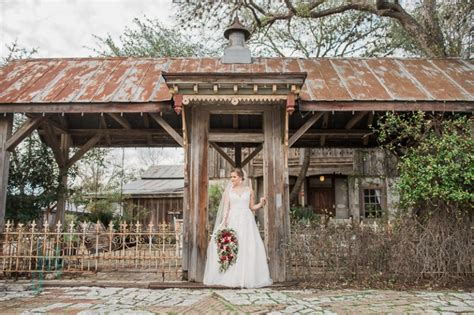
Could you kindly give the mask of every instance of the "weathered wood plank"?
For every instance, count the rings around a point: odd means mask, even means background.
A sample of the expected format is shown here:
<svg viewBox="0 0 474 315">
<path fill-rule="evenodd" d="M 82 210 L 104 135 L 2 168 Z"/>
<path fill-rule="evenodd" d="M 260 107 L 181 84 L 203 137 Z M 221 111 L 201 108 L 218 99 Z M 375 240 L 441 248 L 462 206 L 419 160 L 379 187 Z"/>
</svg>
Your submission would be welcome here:
<svg viewBox="0 0 474 315">
<path fill-rule="evenodd" d="M 149 114 L 168 134 L 181 146 L 183 146 L 183 140 L 182 136 L 177 133 L 174 128 L 169 125 L 162 117 L 155 113 L 151 113 Z"/>
<path fill-rule="evenodd" d="M 6 149 L 10 151 L 13 151 L 15 147 L 35 129 L 46 119 L 46 115 L 44 116 L 37 116 L 33 118 L 29 118 L 7 141 L 6 145 Z"/>
<path fill-rule="evenodd" d="M 7 188 L 9 172 L 9 162 L 10 152 L 6 149 L 6 145 L 7 139 L 11 136 L 13 123 L 13 114 L 8 114 L 5 116 L 0 114 L 0 233 L 3 233 L 5 224 L 5 212 L 7 192 Z"/>
<path fill-rule="evenodd" d="M 312 126 L 324 115 L 323 111 L 314 115 L 307 120 L 291 137 L 288 142 L 288 143 L 290 147 Z"/>
<path fill-rule="evenodd" d="M 286 251 L 284 245 L 289 241 L 289 207 L 288 194 L 286 186 L 285 171 L 286 165 L 284 148 L 285 144 L 285 136 L 281 131 L 286 129 L 284 125 L 285 120 L 282 115 L 283 109 L 277 107 L 264 114 L 264 131 L 265 139 L 263 147 L 264 153 L 263 165 L 264 183 L 264 192 L 267 198 L 267 205 L 265 208 L 264 224 L 265 228 L 265 242 L 269 259 L 270 274 L 275 283 L 287 280 L 286 263 Z"/>
<path fill-rule="evenodd" d="M 232 158 L 228 156 L 226 152 L 219 147 L 216 143 L 209 141 L 209 143 L 224 159 L 232 165 L 232 167 L 236 167 L 236 164 Z M 212 162 L 211 165 L 213 165 Z"/>
<path fill-rule="evenodd" d="M 208 176 L 208 149 L 209 145 L 208 141 L 209 113 L 197 107 L 192 107 L 190 142 L 191 147 L 190 164 L 190 212 L 189 225 L 191 232 L 189 243 L 190 256 L 188 262 L 188 280 L 202 282 L 204 273 L 208 238 L 207 216 Z"/>
<path fill-rule="evenodd" d="M 251 133 L 243 132 L 235 133 L 237 132 L 232 133 L 222 132 L 210 132 L 209 135 L 209 141 L 214 142 L 240 142 L 255 143 L 259 143 L 263 142 L 264 138 L 263 134 L 261 133 Z"/>
<path fill-rule="evenodd" d="M 189 131 L 188 121 L 190 121 L 188 111 L 188 109 L 183 107 L 181 115 L 182 115 L 183 142 L 184 156 L 184 183 L 183 206 L 183 245 L 182 260 L 183 276 L 183 280 L 189 280 L 189 262 L 191 255 L 192 246 L 191 241 L 191 222 L 190 199 L 191 190 L 190 189 L 190 169 L 189 164 L 190 158 Z"/>
</svg>

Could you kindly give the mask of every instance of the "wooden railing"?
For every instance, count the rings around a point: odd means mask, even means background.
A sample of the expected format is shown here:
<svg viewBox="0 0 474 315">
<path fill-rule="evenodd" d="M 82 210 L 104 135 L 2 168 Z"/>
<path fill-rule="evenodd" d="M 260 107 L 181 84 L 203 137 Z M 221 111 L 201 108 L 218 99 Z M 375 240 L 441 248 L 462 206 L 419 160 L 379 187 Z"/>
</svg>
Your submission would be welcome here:
<svg viewBox="0 0 474 315">
<path fill-rule="evenodd" d="M 124 222 L 120 223 L 117 227 L 112 223 L 106 228 L 99 223 L 84 222 L 80 223 L 71 222 L 65 228 L 60 222 L 52 229 L 45 223 L 41 228 L 34 222 L 27 225 L 20 223 L 16 225 L 10 222 L 6 223 L 2 239 L 0 258 L 0 268 L 4 273 L 73 272 L 140 269 L 160 273 L 162 280 L 180 280 L 182 275 L 182 220 L 175 220 L 174 224 L 151 224 L 144 226 L 139 223 L 131 224 Z"/>
</svg>

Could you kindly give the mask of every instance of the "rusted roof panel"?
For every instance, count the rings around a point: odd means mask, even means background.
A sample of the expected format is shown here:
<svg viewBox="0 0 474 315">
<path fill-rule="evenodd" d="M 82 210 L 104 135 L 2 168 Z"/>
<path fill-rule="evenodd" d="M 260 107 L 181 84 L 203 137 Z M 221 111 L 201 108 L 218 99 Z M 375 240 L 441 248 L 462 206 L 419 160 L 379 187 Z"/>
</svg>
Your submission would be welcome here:
<svg viewBox="0 0 474 315">
<path fill-rule="evenodd" d="M 473 61 L 454 59 L 335 59 L 255 58 L 252 64 L 222 64 L 219 58 L 83 58 L 81 59 L 35 59 L 14 61 L 0 69 L 0 103 L 8 104 L 21 103 L 120 103 L 160 102 L 171 100 L 171 95 L 162 75 L 163 72 L 178 73 L 254 73 L 256 77 L 260 73 L 275 73 L 304 72 L 308 74 L 300 95 L 303 101 L 473 101 L 474 91 Z"/>
</svg>

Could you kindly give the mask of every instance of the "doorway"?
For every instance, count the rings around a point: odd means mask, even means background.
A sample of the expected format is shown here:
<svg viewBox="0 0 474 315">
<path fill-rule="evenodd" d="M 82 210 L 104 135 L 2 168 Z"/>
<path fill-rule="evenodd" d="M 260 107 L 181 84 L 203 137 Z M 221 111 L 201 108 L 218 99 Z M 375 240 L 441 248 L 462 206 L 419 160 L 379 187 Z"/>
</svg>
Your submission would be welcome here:
<svg viewBox="0 0 474 315">
<path fill-rule="evenodd" d="M 335 201 L 334 178 L 329 175 L 319 175 L 317 176 L 310 177 L 307 179 L 308 195 L 308 204 L 312 207 L 314 212 L 321 215 L 328 215 L 335 218 Z"/>
</svg>

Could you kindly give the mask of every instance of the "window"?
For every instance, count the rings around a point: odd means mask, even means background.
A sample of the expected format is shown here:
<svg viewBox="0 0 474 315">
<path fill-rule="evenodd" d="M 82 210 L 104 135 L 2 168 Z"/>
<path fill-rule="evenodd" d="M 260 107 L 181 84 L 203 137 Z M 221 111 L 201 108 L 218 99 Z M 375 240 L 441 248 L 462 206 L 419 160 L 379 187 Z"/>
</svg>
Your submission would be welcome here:
<svg viewBox="0 0 474 315">
<path fill-rule="evenodd" d="M 371 188 L 369 189 L 363 189 L 363 207 L 362 205 L 363 213 L 364 218 L 380 218 L 382 215 L 382 189 L 377 189 Z"/>
</svg>

